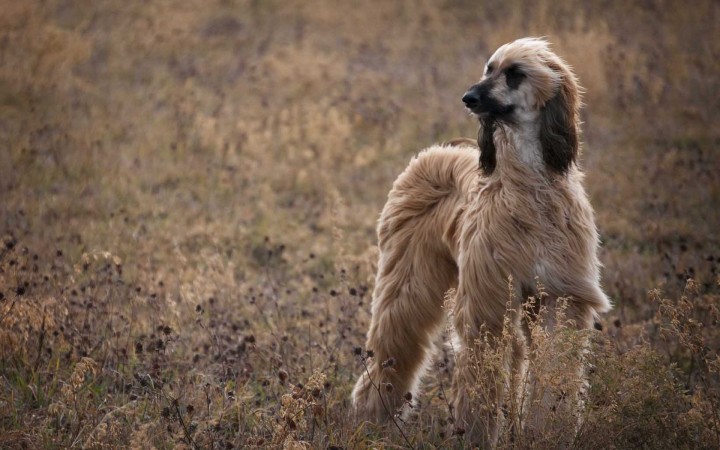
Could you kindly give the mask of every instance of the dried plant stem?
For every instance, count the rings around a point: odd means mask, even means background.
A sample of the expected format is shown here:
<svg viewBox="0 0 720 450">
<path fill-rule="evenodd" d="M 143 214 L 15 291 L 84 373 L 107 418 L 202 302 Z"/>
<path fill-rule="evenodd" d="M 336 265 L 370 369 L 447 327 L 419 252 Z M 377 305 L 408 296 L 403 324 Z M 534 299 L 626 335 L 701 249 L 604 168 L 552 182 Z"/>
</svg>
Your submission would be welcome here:
<svg viewBox="0 0 720 450">
<path fill-rule="evenodd" d="M 381 402 L 385 411 L 390 417 L 393 423 L 400 433 L 406 443 L 410 448 L 414 450 L 414 446 L 410 441 L 395 418 L 395 415 L 391 412 L 384 399 L 379 385 L 376 385 L 371 376 L 368 369 L 365 358 L 361 358 L 362 363 L 369 380 L 372 386 L 377 392 L 380 397 Z"/>
<path fill-rule="evenodd" d="M 41 359 L 44 342 L 46 334 L 46 308 L 43 308 L 43 315 L 39 339 L 36 359 L 34 364 L 33 373 L 36 374 L 38 370 Z"/>
<path fill-rule="evenodd" d="M 191 448 L 198 448 L 192 437 L 179 409 L 179 403 L 176 401 L 172 401 L 173 405 L 175 409 L 177 416 L 183 430 L 184 436 Z"/>
</svg>

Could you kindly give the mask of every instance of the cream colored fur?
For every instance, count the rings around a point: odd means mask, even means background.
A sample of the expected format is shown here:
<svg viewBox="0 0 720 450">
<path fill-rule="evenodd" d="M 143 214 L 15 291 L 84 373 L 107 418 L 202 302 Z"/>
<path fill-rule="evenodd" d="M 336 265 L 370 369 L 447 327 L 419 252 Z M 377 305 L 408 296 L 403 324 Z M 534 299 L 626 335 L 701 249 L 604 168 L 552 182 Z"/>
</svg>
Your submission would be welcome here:
<svg viewBox="0 0 720 450">
<path fill-rule="evenodd" d="M 610 309 L 610 303 L 600 287 L 597 234 L 593 211 L 583 188 L 583 174 L 574 161 L 564 173 L 551 170 L 546 166 L 540 136 L 546 103 L 559 96 L 573 127 L 578 127 L 579 87 L 568 65 L 551 52 L 543 39 L 523 39 L 503 46 L 489 59 L 495 69 L 480 81 L 492 83 L 491 96 L 502 104 L 514 104 L 516 121 L 499 125 L 492 135 L 497 153 L 497 166 L 487 175 L 478 166 L 478 149 L 463 140 L 423 150 L 395 181 L 378 223 L 380 256 L 372 306 L 372 320 L 365 345 L 375 353 L 369 360 L 368 371 L 359 377 L 351 397 L 361 417 L 380 422 L 402 409 L 406 392 L 416 393 L 435 338 L 444 321 L 443 294 L 451 287 L 457 288 L 452 318 L 461 346 L 457 351 L 452 397 L 456 426 L 464 429 L 469 439 L 491 447 L 497 438 L 500 397 L 506 383 L 501 381 L 483 405 L 470 392 L 481 377 L 496 377 L 476 364 L 484 332 L 500 337 L 509 299 L 508 281 L 511 276 L 518 302 L 536 286 L 536 276 L 545 286 L 550 299 L 569 297 L 567 312 L 579 329 L 590 328 L 594 316 Z M 503 80 L 502 67 L 519 63 L 527 75 L 518 89 L 509 89 Z M 516 368 L 523 366 L 529 338 L 520 335 L 509 365 Z M 382 362 L 392 357 L 396 360 L 392 369 L 382 369 Z M 389 382 L 394 387 L 389 392 L 382 387 Z"/>
</svg>

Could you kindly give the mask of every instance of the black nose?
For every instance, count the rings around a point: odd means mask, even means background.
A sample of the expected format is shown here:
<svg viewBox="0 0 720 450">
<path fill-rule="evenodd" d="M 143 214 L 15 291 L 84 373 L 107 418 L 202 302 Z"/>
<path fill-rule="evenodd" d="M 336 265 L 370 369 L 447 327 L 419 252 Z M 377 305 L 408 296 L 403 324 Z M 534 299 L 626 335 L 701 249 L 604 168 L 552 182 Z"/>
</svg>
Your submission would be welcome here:
<svg viewBox="0 0 720 450">
<path fill-rule="evenodd" d="M 466 106 L 470 108 L 479 104 L 480 100 L 479 95 L 475 92 L 472 90 L 466 92 L 462 98 L 462 100 Z"/>
</svg>

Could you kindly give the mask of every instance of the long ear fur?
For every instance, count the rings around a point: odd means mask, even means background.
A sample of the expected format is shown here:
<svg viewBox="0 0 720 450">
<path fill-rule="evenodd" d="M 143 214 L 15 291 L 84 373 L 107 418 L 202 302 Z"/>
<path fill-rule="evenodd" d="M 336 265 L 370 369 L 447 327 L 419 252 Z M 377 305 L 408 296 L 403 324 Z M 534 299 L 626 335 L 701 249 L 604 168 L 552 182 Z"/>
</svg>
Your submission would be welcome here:
<svg viewBox="0 0 720 450">
<path fill-rule="evenodd" d="M 552 170 L 561 174 L 566 173 L 577 157 L 579 148 L 579 131 L 578 120 L 579 92 L 573 75 L 569 70 L 558 65 L 553 65 L 552 69 L 562 74 L 562 82 L 557 94 L 544 105 L 540 120 L 540 140 L 544 162 Z"/>
<path fill-rule="evenodd" d="M 479 163 L 484 175 L 487 176 L 491 175 L 494 171 L 497 163 L 496 149 L 493 137 L 496 126 L 496 122 L 490 118 L 485 120 L 481 120 L 481 126 L 478 133 L 478 144 L 480 151 Z"/>
</svg>

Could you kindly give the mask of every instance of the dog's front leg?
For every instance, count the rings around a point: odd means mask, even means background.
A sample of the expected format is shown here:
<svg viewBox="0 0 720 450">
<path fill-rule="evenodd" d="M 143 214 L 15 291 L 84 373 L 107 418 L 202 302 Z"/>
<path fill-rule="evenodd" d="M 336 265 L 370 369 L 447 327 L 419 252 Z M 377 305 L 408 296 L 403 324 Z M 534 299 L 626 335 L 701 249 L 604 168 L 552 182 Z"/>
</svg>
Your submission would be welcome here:
<svg viewBox="0 0 720 450">
<path fill-rule="evenodd" d="M 503 335 L 507 307 L 508 287 L 503 275 L 486 273 L 491 268 L 481 261 L 473 261 L 477 254 L 471 255 L 462 251 L 460 257 L 460 276 L 454 312 L 454 322 L 461 346 L 456 355 L 456 365 L 453 380 L 453 402 L 456 432 L 463 434 L 468 442 L 479 445 L 483 448 L 491 448 L 497 443 L 503 393 L 513 364 L 511 360 L 515 353 L 521 358 L 522 352 L 514 352 L 513 335 Z M 509 337 L 510 353 L 503 344 L 503 337 Z"/>
<path fill-rule="evenodd" d="M 588 301 L 575 297 L 557 299 L 553 298 L 545 302 L 546 310 L 533 320 L 526 320 L 526 333 L 531 341 L 525 406 L 525 434 L 532 439 L 541 439 L 544 434 L 551 433 L 553 428 L 567 430 L 581 426 L 584 392 L 587 388 L 587 380 L 584 372 L 589 342 L 589 334 L 592 324 L 593 310 Z M 558 448 L 569 444 L 557 442 Z M 573 436 L 567 431 L 567 437 Z"/>
</svg>

